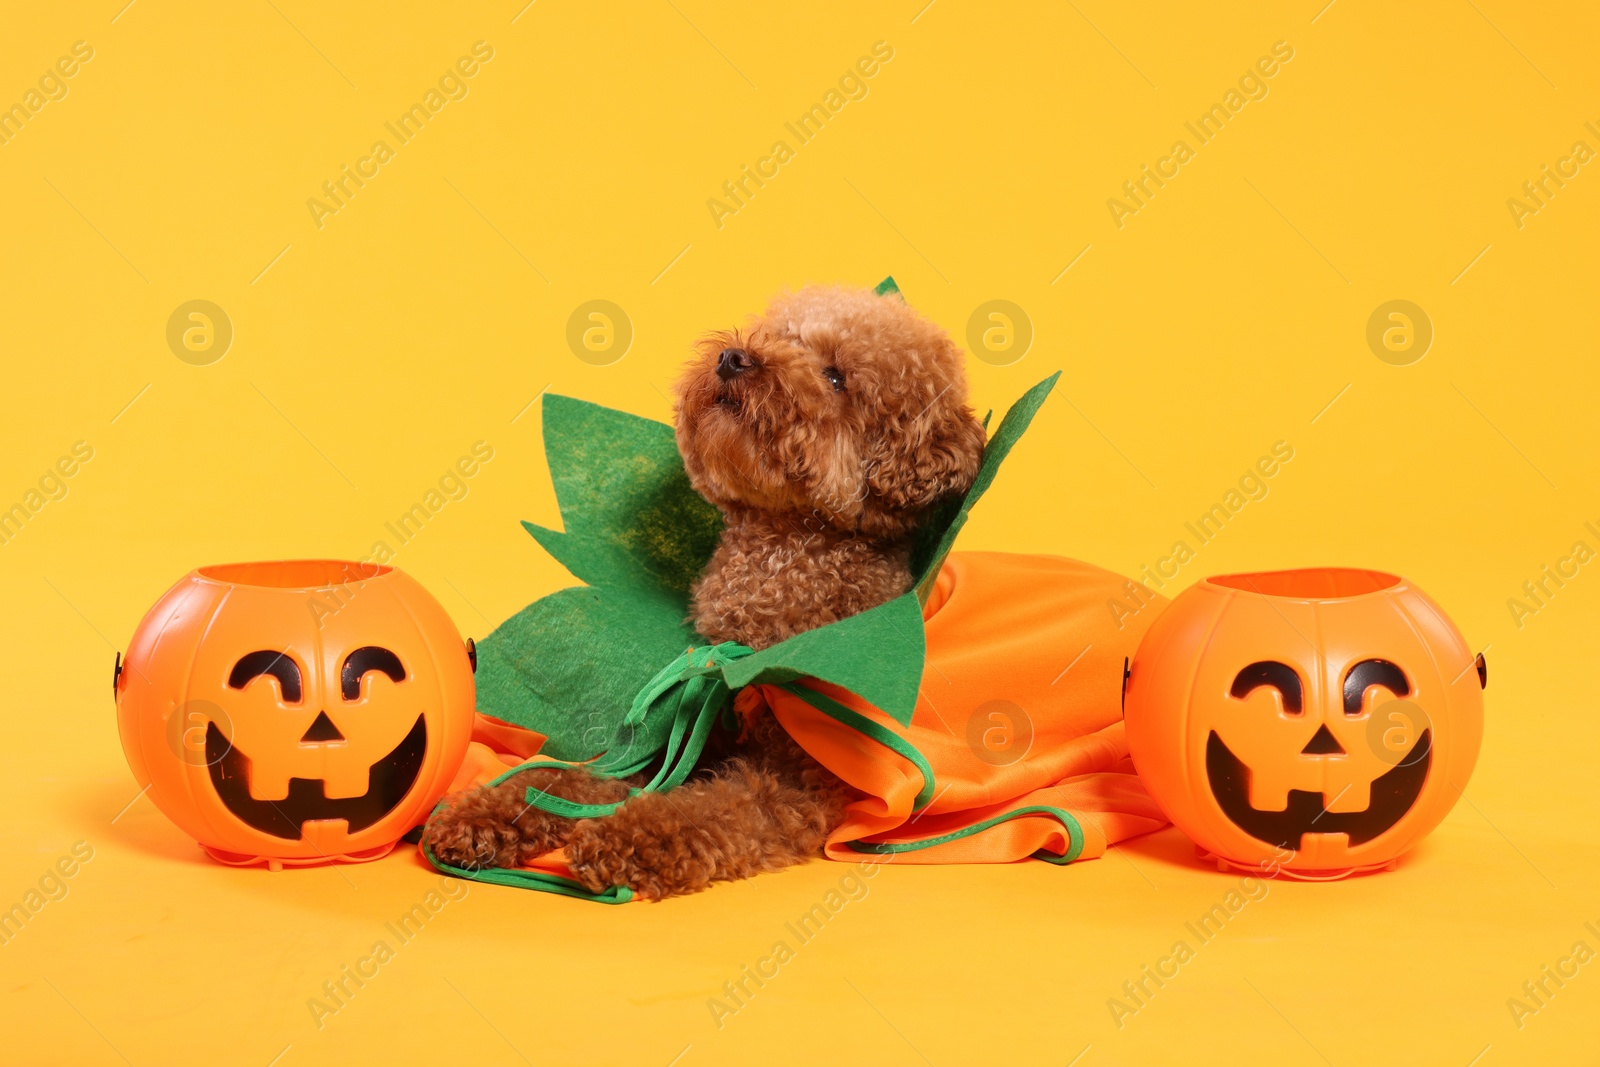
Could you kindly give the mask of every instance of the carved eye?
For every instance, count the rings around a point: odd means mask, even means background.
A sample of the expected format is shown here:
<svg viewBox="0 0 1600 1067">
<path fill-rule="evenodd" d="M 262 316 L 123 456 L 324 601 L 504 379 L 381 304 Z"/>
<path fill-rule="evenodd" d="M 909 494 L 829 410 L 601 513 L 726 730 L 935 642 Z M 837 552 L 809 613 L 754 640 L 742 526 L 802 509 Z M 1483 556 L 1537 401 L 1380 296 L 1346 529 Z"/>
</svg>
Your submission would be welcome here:
<svg viewBox="0 0 1600 1067">
<path fill-rule="evenodd" d="M 406 673 L 398 657 L 390 650 L 376 646 L 365 646 L 354 651 L 346 658 L 341 671 L 341 686 L 342 696 L 345 701 L 354 701 L 360 698 L 361 680 L 368 672 L 378 671 L 387 675 L 392 681 L 399 682 L 406 678 Z"/>
<path fill-rule="evenodd" d="M 232 688 L 242 690 L 254 679 L 263 675 L 270 675 L 278 681 L 283 702 L 297 704 L 301 699 L 301 674 L 297 663 L 285 653 L 271 650 L 261 650 L 249 653 L 241 658 L 231 671 L 227 684 Z"/>
<path fill-rule="evenodd" d="M 1281 695 L 1283 711 L 1296 716 L 1302 712 L 1302 685 L 1296 672 L 1288 665 L 1275 661 L 1260 661 L 1249 665 L 1241 670 L 1236 677 L 1230 691 L 1230 696 L 1241 700 L 1256 688 L 1268 687 L 1277 689 Z"/>
<path fill-rule="evenodd" d="M 1394 663 L 1381 659 L 1367 659 L 1350 667 L 1343 685 L 1343 705 L 1346 715 L 1355 716 L 1362 712 L 1364 695 L 1369 688 L 1376 686 L 1385 688 L 1398 697 L 1409 696 L 1410 686 L 1403 671 Z"/>
<path fill-rule="evenodd" d="M 830 366 L 824 369 L 823 374 L 832 386 L 835 392 L 843 392 L 845 389 L 845 378 L 843 372 L 835 366 Z"/>
</svg>

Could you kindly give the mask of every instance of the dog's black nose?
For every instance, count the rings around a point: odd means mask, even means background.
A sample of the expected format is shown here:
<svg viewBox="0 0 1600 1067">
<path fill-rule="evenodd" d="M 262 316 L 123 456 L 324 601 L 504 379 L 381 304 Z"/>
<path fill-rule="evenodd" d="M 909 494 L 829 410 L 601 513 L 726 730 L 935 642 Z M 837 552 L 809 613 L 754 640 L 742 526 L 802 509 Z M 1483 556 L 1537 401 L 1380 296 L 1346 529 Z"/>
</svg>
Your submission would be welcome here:
<svg viewBox="0 0 1600 1067">
<path fill-rule="evenodd" d="M 741 348 L 727 348 L 720 352 L 716 373 L 724 380 L 728 380 L 750 369 L 754 364 L 750 354 Z"/>
</svg>

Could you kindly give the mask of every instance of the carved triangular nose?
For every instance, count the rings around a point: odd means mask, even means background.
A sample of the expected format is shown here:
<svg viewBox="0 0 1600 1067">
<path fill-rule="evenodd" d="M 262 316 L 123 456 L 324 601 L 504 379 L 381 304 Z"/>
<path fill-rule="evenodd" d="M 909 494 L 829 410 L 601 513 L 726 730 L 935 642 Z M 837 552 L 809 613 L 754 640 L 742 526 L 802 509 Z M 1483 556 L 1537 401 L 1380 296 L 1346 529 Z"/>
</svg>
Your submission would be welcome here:
<svg viewBox="0 0 1600 1067">
<path fill-rule="evenodd" d="M 1345 750 L 1324 724 L 1318 730 L 1302 750 L 1302 754 L 1317 755 L 1345 754 Z"/>
<path fill-rule="evenodd" d="M 341 741 L 346 740 L 342 734 L 324 711 L 318 715 L 301 739 L 301 743 L 311 743 Z"/>
</svg>

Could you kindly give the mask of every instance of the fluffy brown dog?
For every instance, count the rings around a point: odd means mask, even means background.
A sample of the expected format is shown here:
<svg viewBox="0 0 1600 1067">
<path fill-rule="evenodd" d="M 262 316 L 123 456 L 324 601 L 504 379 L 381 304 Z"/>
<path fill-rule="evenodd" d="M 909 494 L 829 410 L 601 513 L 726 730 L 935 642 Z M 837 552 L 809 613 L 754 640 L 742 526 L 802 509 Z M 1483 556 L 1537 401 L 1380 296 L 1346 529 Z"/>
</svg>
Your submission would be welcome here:
<svg viewBox="0 0 1600 1067">
<path fill-rule="evenodd" d="M 984 431 L 967 406 L 962 354 L 945 333 L 892 294 L 814 287 L 781 296 L 745 328 L 704 338 L 678 386 L 677 442 L 692 483 L 725 517 L 722 539 L 693 590 L 691 619 L 698 633 L 713 641 L 737 641 L 758 649 L 891 600 L 909 589 L 912 535 L 937 503 L 970 487 L 982 458 Z M 582 770 L 530 770 L 458 798 L 428 824 L 424 837 L 438 857 L 459 867 L 510 866 L 564 846 L 575 878 L 593 892 L 624 884 L 641 897 L 657 899 L 791 865 L 818 854 L 855 793 L 798 747 L 768 715 L 747 723 L 739 738 L 722 738 L 720 757 L 675 791 L 635 795 L 609 817 L 573 821 L 528 806 L 523 797 L 530 786 L 583 804 L 622 801 L 636 782 L 599 779 Z"/>
</svg>

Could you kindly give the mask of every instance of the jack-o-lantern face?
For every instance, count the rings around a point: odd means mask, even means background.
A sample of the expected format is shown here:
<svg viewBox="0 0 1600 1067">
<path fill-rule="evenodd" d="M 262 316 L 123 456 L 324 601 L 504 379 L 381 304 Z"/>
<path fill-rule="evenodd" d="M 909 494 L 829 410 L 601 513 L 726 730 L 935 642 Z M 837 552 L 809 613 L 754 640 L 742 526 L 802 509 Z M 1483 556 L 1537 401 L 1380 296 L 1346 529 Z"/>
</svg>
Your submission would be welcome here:
<svg viewBox="0 0 1600 1067">
<path fill-rule="evenodd" d="M 290 777 L 287 795 L 282 800 L 258 799 L 250 790 L 250 758 L 230 742 L 215 721 L 206 724 L 205 755 L 213 786 L 227 809 L 248 825 L 278 838 L 301 839 L 306 822 L 343 819 L 350 834 L 362 831 L 396 808 L 415 785 L 427 751 L 427 719 L 420 711 L 402 740 L 369 767 L 367 791 L 355 796 L 328 797 L 324 779 Z M 227 681 L 231 688 L 242 690 L 257 678 L 276 678 L 279 703 L 290 707 L 302 704 L 301 669 L 290 653 L 258 649 L 237 661 Z M 341 670 L 341 698 L 347 705 L 361 700 L 361 680 L 367 672 L 380 671 L 397 683 L 407 679 L 404 668 L 394 651 L 367 645 L 348 654 Z M 315 716 L 297 743 L 317 754 L 332 753 L 350 741 L 324 710 L 315 709 Z M 380 734 L 384 731 L 367 723 L 348 727 Z"/>
<path fill-rule="evenodd" d="M 409 577 L 391 568 L 333 561 L 292 561 L 202 568 L 179 582 L 142 621 L 118 674 L 117 693 L 123 744 L 137 776 L 160 808 L 219 858 L 232 863 L 266 859 L 303 862 L 379 855 L 429 811 L 459 766 L 470 733 L 474 699 L 470 652 L 437 602 Z"/>
<path fill-rule="evenodd" d="M 1144 637 L 1127 680 L 1125 711 L 1130 749 L 1145 786 L 1176 824 L 1215 856 L 1242 866 L 1268 865 L 1309 876 L 1328 876 L 1386 865 L 1437 825 L 1464 788 L 1480 745 L 1484 667 L 1434 602 L 1400 578 L 1371 571 L 1324 568 L 1211 577 L 1177 597 Z"/>
</svg>

